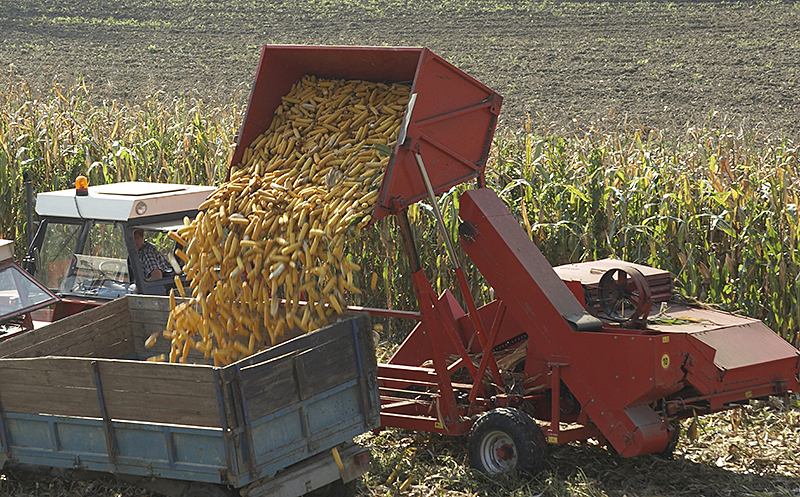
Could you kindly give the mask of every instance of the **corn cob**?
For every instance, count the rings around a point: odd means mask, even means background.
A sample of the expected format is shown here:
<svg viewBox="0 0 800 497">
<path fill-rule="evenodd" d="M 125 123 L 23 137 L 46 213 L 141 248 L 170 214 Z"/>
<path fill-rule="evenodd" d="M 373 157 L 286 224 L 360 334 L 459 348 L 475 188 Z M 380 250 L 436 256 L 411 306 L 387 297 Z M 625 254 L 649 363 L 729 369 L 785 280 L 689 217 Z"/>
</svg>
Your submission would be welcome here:
<svg viewBox="0 0 800 497">
<path fill-rule="evenodd" d="M 342 313 L 350 293 L 360 293 L 353 274 L 361 269 L 346 254 L 346 240 L 368 225 L 385 169 L 395 145 L 410 87 L 360 81 L 328 80 L 307 76 L 296 83 L 276 111 L 271 126 L 245 149 L 242 162 L 231 169 L 230 179 L 211 194 L 194 220 L 184 220 L 184 227 L 169 235 L 184 247 L 179 255 L 187 275 L 192 275 L 189 300 L 176 306 L 171 292 L 170 334 L 172 343 L 169 361 L 186 361 L 190 349 L 195 348 L 216 365 L 225 365 L 276 343 L 287 329 L 298 328 L 309 332 L 327 324 L 332 315 Z M 187 292 L 176 278 L 177 293 L 184 297 Z M 305 308 L 300 307 L 301 299 L 309 301 Z"/>
</svg>

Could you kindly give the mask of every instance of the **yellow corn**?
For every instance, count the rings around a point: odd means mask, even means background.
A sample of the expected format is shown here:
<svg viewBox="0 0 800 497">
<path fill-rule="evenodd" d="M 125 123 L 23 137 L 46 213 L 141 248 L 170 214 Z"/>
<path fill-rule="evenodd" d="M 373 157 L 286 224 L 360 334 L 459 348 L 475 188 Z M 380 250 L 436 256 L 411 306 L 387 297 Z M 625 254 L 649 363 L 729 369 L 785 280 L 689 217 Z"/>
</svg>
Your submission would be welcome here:
<svg viewBox="0 0 800 497">
<path fill-rule="evenodd" d="M 190 259 L 184 251 L 180 249 L 175 250 L 175 255 L 184 261 L 184 262 L 189 263 Z"/>
<path fill-rule="evenodd" d="M 400 486 L 398 490 L 400 491 L 398 492 L 405 492 L 409 487 L 413 479 L 413 476 L 409 476 Z"/>
<path fill-rule="evenodd" d="M 172 231 L 168 231 L 168 236 L 182 246 L 186 246 L 187 244 L 186 240 L 179 235 L 178 233 Z"/>
<path fill-rule="evenodd" d="M 409 91 L 408 86 L 375 84 L 361 81 L 334 81 L 307 76 L 295 84 L 288 95 L 284 96 L 269 129 L 257 137 L 245 150 L 242 162 L 231 169 L 230 180 L 223 184 L 201 205 L 201 212 L 171 236 L 183 248 L 175 253 L 185 263 L 184 270 L 192 278 L 188 303 L 175 306 L 175 292 L 171 292 L 171 361 L 186 360 L 189 348 L 195 348 L 219 366 L 274 344 L 293 325 L 308 332 L 326 324 L 333 313 L 342 313 L 349 295 L 360 294 L 352 273 L 362 268 L 347 258 L 346 245 L 350 226 L 357 231 L 369 225 L 388 157 L 378 150 L 394 149 Z M 176 293 L 185 298 L 186 291 L 176 277 Z M 300 309 L 299 300 L 308 300 L 307 307 Z M 372 275 L 371 286 L 374 290 L 378 275 Z M 286 300 L 285 312 L 280 311 L 282 298 Z M 236 335 L 243 335 L 248 340 L 235 339 Z"/>
</svg>

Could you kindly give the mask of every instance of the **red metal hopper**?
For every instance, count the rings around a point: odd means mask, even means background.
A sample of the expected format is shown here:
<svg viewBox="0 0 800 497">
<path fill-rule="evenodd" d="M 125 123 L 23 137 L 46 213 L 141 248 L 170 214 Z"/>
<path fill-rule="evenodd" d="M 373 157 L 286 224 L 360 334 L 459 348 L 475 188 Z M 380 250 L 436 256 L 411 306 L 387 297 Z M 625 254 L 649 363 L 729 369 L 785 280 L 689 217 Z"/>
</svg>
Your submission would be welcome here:
<svg viewBox="0 0 800 497">
<path fill-rule="evenodd" d="M 424 158 L 434 191 L 439 193 L 468 180 L 482 177 L 503 98 L 426 48 L 301 46 L 265 45 L 262 51 L 254 84 L 232 164 L 240 162 L 246 147 L 269 127 L 277 107 L 296 81 L 308 74 L 324 78 L 358 79 L 387 83 L 410 82 L 412 95 L 406 113 L 405 132 L 398 141 L 387 168 L 373 217 L 377 219 L 398 211 L 426 197 L 426 190 L 414 157 L 416 152 Z"/>
</svg>

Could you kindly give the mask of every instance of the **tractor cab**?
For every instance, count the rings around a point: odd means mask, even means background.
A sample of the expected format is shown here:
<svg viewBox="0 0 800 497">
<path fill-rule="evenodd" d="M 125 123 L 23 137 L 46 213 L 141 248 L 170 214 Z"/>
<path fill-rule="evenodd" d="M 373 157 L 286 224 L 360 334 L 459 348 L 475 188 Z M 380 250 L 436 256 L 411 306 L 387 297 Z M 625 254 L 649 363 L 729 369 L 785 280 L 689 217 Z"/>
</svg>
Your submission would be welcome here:
<svg viewBox="0 0 800 497">
<path fill-rule="evenodd" d="M 59 298 L 22 269 L 14 260 L 14 243 L 9 240 L 0 239 L 0 341 L 4 340 L 34 327 L 32 313 L 42 308 L 49 306 L 58 302 Z"/>
<path fill-rule="evenodd" d="M 47 321 L 54 321 L 129 294 L 167 295 L 175 283 L 175 276 L 185 278 L 175 257 L 176 244 L 167 233 L 182 226 L 184 217 L 194 218 L 200 205 L 215 188 L 203 186 L 133 182 L 125 182 L 51 192 L 37 194 L 36 209 L 40 223 L 26 259 L 25 269 L 49 290 L 60 297 L 50 316 L 42 316 Z M 137 248 L 136 232 L 157 254 L 160 260 L 160 273 L 147 271 Z"/>
</svg>

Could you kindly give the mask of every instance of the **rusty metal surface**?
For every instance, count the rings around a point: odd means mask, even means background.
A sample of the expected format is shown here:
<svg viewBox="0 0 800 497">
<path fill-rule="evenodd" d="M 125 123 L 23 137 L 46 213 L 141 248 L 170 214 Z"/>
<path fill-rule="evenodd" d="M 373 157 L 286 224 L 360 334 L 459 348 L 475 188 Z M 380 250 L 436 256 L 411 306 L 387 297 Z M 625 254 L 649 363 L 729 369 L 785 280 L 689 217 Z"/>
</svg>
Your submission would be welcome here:
<svg viewBox="0 0 800 497">
<path fill-rule="evenodd" d="M 649 281 L 665 279 L 669 282 L 670 276 L 670 272 L 664 270 L 620 260 L 607 258 L 601 260 L 557 266 L 553 268 L 562 280 L 569 281 L 579 281 L 585 285 L 597 285 L 604 273 L 610 269 L 632 267 L 639 270 Z"/>
</svg>

